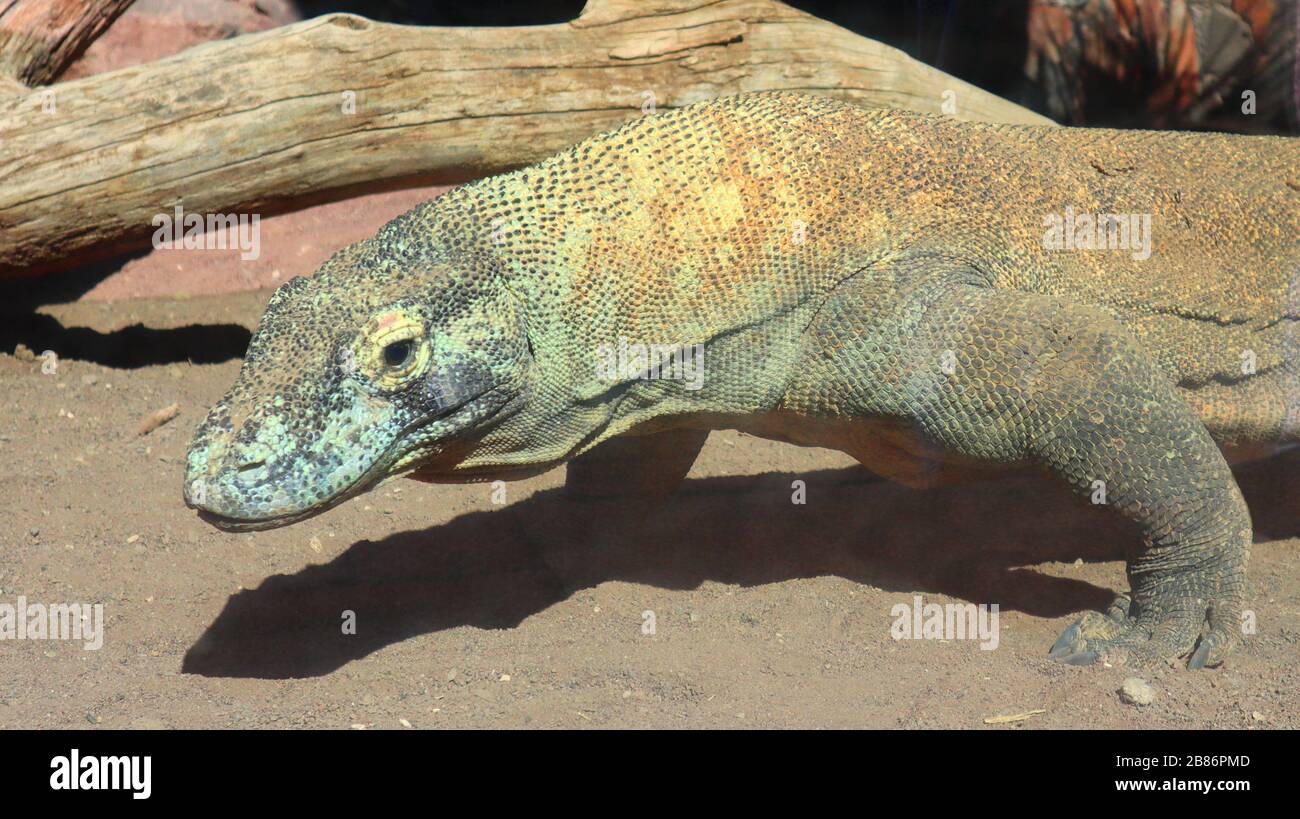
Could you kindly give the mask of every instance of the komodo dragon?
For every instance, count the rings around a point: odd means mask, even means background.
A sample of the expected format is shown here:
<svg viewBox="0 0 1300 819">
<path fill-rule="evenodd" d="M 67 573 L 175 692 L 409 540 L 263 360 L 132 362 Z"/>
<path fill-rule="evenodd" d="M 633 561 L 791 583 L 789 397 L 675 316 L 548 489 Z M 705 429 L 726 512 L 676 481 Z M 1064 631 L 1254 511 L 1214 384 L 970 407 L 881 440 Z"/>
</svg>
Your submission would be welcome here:
<svg viewBox="0 0 1300 819">
<path fill-rule="evenodd" d="M 1295 334 L 1300 314 L 1300 143 L 1281 138 L 985 125 L 781 93 L 732 96 L 638 119 L 527 168 L 468 184 L 422 204 L 274 292 L 232 389 L 198 429 L 188 456 L 185 501 L 223 530 L 265 529 L 299 521 L 400 475 L 444 483 L 530 476 L 567 462 L 569 487 L 662 491 L 683 477 L 711 429 L 729 428 L 772 439 L 843 450 L 878 474 L 915 487 L 949 482 L 997 470 L 1040 468 L 1136 522 L 1144 536 L 1127 557 L 1130 589 L 1107 614 L 1089 613 L 1062 634 L 1050 654 L 1068 662 L 1153 662 L 1190 655 L 1190 668 L 1218 664 L 1239 639 L 1251 529 L 1248 511 L 1221 449 L 1291 442 L 1300 436 L 1300 371 Z M 627 353 L 634 366 L 601 367 L 613 349 Z M 679 377 L 689 363 L 705 365 L 698 381 Z"/>
</svg>

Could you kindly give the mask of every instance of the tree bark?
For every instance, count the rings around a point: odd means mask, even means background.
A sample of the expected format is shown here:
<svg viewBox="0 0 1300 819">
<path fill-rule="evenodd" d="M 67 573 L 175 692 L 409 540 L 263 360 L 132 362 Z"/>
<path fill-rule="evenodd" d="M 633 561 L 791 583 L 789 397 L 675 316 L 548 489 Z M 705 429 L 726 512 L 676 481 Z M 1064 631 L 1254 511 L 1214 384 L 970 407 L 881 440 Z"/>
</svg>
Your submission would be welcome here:
<svg viewBox="0 0 1300 819">
<path fill-rule="evenodd" d="M 816 92 L 863 104 L 900 107 L 982 121 L 1050 124 L 1049 120 L 876 43 L 772 0 L 591 0 L 579 18 L 567 24 L 513 28 L 424 28 L 382 24 L 341 13 L 194 48 L 172 58 L 53 86 L 53 99 L 36 92 L 0 101 L 0 277 L 40 271 L 148 245 L 153 217 L 180 205 L 189 213 L 268 213 L 412 178 L 423 184 L 457 182 L 527 164 L 651 109 L 676 107 L 734 92 L 779 89 Z"/>
<path fill-rule="evenodd" d="M 28 86 L 50 83 L 134 0 L 0 0 L 0 74 L 13 78 Z"/>
</svg>

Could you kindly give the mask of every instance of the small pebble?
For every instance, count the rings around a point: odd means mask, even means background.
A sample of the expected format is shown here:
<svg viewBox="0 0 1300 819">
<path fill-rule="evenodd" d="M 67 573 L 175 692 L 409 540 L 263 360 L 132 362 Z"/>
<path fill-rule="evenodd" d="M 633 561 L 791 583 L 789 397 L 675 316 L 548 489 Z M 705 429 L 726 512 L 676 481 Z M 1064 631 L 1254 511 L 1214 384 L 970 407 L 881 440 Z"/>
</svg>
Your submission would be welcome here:
<svg viewBox="0 0 1300 819">
<path fill-rule="evenodd" d="M 1121 700 L 1128 704 L 1138 706 L 1147 706 L 1154 702 L 1156 695 L 1154 688 L 1142 678 L 1130 677 L 1124 681 L 1119 693 Z"/>
</svg>

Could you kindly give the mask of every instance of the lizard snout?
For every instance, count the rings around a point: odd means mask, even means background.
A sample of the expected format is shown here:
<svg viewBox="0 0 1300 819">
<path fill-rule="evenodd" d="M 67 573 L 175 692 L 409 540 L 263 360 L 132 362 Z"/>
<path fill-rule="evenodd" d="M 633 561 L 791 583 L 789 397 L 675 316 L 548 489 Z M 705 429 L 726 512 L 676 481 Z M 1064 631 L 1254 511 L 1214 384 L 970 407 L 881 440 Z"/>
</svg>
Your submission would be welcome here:
<svg viewBox="0 0 1300 819">
<path fill-rule="evenodd" d="M 373 475 L 382 476 L 382 465 L 375 466 L 391 442 L 388 424 L 375 420 L 367 404 L 359 398 L 355 402 L 342 401 L 342 408 L 318 423 L 305 423 L 291 414 L 259 409 L 234 424 L 221 412 L 197 432 L 187 458 L 187 471 L 183 494 L 186 504 L 219 528 L 238 531 L 279 527 L 322 511 L 351 495 L 364 490 Z"/>
<path fill-rule="evenodd" d="M 194 444 L 189 454 L 183 500 L 192 508 L 224 518 L 241 518 L 253 513 L 259 498 L 266 496 L 276 480 L 274 467 L 276 459 L 269 447 L 257 440 L 235 443 L 229 431 L 213 430 Z"/>
</svg>

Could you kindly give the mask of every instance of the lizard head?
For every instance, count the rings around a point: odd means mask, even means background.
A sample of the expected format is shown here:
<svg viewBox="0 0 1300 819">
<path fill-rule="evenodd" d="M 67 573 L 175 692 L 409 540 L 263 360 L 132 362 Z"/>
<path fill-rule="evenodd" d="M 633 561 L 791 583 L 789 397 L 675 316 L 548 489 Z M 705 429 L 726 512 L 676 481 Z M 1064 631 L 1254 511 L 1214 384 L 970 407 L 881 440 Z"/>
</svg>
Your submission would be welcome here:
<svg viewBox="0 0 1300 819">
<path fill-rule="evenodd" d="M 253 337 L 236 382 L 198 428 L 188 453 L 185 502 L 219 528 L 237 531 L 278 527 L 315 515 L 388 479 L 420 468 L 447 471 L 479 445 L 483 433 L 518 406 L 528 368 L 529 350 L 518 303 L 503 286 L 486 286 L 491 274 L 467 272 L 474 266 L 422 260 L 420 253 L 404 253 L 404 242 L 384 242 L 382 233 L 331 258 L 314 276 L 294 279 L 276 290 Z"/>
</svg>

